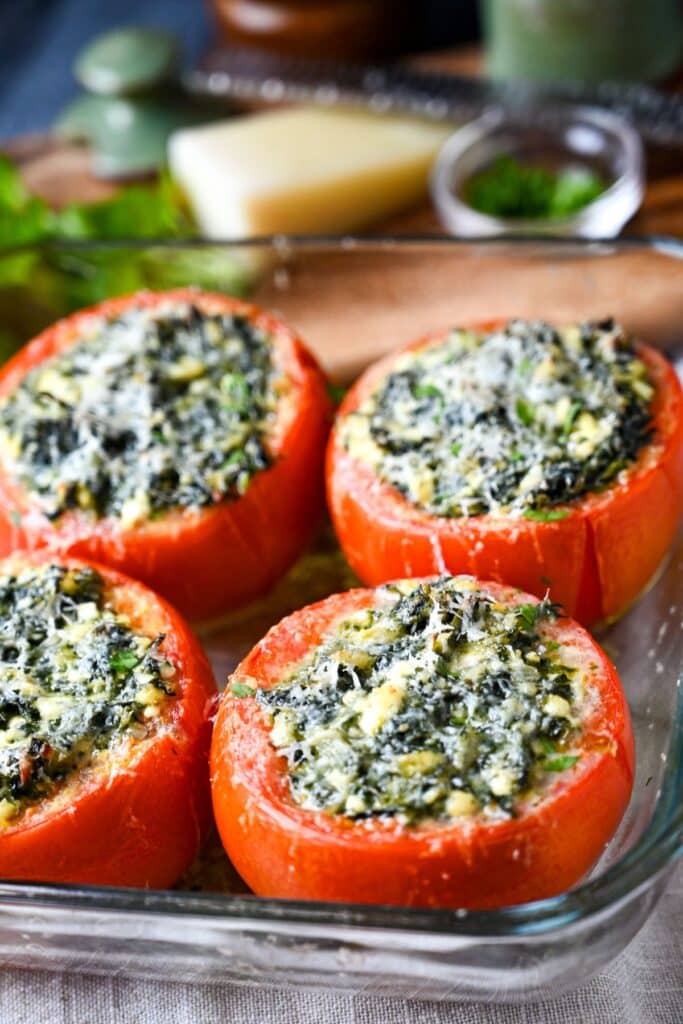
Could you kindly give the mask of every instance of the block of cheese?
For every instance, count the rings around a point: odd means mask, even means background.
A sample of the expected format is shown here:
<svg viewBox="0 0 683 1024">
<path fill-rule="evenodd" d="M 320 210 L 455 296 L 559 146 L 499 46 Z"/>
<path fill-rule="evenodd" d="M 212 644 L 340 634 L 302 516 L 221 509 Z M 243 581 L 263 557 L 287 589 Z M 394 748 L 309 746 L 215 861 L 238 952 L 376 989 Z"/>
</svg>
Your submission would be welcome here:
<svg viewBox="0 0 683 1024">
<path fill-rule="evenodd" d="M 438 149 L 453 128 L 414 120 L 382 117 L 359 111 L 287 108 L 177 131 L 169 141 L 170 171 L 187 195 L 202 232 L 208 237 L 221 238 L 275 233 L 342 232 L 358 229 L 419 202 L 426 195 L 429 170 Z"/>
</svg>

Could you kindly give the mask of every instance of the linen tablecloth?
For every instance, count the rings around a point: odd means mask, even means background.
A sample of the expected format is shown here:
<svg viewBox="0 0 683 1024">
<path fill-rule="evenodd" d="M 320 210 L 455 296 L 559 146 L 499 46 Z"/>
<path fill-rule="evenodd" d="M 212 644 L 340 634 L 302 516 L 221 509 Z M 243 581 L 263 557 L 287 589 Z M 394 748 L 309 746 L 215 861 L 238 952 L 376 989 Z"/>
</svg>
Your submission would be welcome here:
<svg viewBox="0 0 683 1024">
<path fill-rule="evenodd" d="M 235 986 L 201 988 L 190 984 L 157 983 L 118 978 L 111 979 L 0 969 L 0 1024 L 272 1024 L 451 1024 L 659 1024 L 683 1024 L 683 868 L 681 864 L 652 918 L 617 960 L 586 985 L 555 1000 L 518 1006 L 422 1002 L 316 992 L 269 990 Z"/>
</svg>

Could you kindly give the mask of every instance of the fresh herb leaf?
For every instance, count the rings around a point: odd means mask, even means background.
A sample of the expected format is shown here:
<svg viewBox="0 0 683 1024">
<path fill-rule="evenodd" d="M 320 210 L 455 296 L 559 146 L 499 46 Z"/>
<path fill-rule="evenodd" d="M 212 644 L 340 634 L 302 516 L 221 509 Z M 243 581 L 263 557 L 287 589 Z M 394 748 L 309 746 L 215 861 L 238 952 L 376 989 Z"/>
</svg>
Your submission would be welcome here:
<svg viewBox="0 0 683 1024">
<path fill-rule="evenodd" d="M 413 389 L 414 396 L 419 399 L 424 398 L 435 398 L 443 402 L 443 395 L 440 389 L 434 385 L 428 384 L 416 384 Z"/>
<path fill-rule="evenodd" d="M 543 604 L 522 604 L 515 607 L 516 611 L 524 623 L 529 628 L 533 628 L 536 624 L 542 613 L 543 608 Z"/>
<path fill-rule="evenodd" d="M 0 155 L 0 312 L 6 304 L 13 310 L 17 303 L 16 287 L 26 291 L 26 297 L 18 297 L 29 308 L 43 311 L 44 322 L 21 324 L 9 331 L 4 324 L 0 340 L 0 360 L 4 360 L 45 323 L 113 295 L 124 294 L 146 288 L 161 289 L 187 285 L 188 280 L 200 287 L 243 296 L 247 291 L 251 273 L 224 250 L 200 245 L 180 248 L 107 246 L 109 240 L 196 239 L 197 230 L 189 215 L 184 197 L 165 172 L 154 183 L 123 186 L 110 198 L 94 203 L 73 204 L 54 212 L 42 198 L 32 195 L 25 186 L 20 173 L 9 158 Z M 49 245 L 64 238 L 93 241 L 91 250 L 65 250 Z M 3 302 L 2 288 L 14 289 Z M 43 246 L 17 250 L 15 246 Z"/>
<path fill-rule="evenodd" d="M 535 416 L 534 408 L 531 404 L 520 398 L 516 402 L 516 413 L 519 419 L 524 425 L 529 426 L 534 422 Z"/>
<path fill-rule="evenodd" d="M 555 746 L 551 740 L 544 736 L 538 736 L 538 743 L 542 751 L 547 755 L 552 755 L 556 753 Z"/>
<path fill-rule="evenodd" d="M 118 673 L 130 672 L 138 665 L 140 658 L 138 654 L 132 651 L 125 650 L 121 650 L 113 653 L 110 658 L 110 666 L 112 670 Z"/>
<path fill-rule="evenodd" d="M 241 465 L 245 459 L 245 453 L 243 449 L 239 448 L 231 453 L 224 461 L 221 468 L 224 469 L 234 465 Z"/>
<path fill-rule="evenodd" d="M 55 215 L 54 234 L 67 238 L 88 239 L 186 237 L 193 234 L 193 226 L 183 207 L 179 193 L 169 178 L 162 175 L 158 183 L 149 185 L 131 185 L 122 189 L 110 198 L 96 203 L 80 204 L 71 204 Z"/>
<path fill-rule="evenodd" d="M 605 184 L 599 176 L 589 170 L 581 168 L 567 168 L 558 174 L 555 179 L 550 210 L 550 216 L 555 217 L 567 216 L 586 206 L 600 196 L 605 191 Z"/>
<path fill-rule="evenodd" d="M 569 510 L 565 509 L 560 509 L 550 508 L 548 509 L 527 509 L 524 513 L 524 517 L 529 520 L 539 522 L 551 522 L 561 520 L 565 518 L 569 515 Z"/>
<path fill-rule="evenodd" d="M 462 449 L 463 445 L 459 442 L 454 442 L 451 446 L 450 450 L 452 455 L 457 457 L 460 453 Z"/>
<path fill-rule="evenodd" d="M 520 361 L 518 365 L 518 369 L 519 375 L 525 377 L 531 372 L 533 365 L 532 360 L 525 356 Z"/>
<path fill-rule="evenodd" d="M 528 219 L 565 217 L 588 205 L 605 190 L 606 185 L 600 176 L 585 168 L 567 168 L 555 171 L 539 166 L 522 163 L 511 157 L 503 156 L 498 159 L 488 168 L 474 175 L 465 186 L 464 199 L 475 209 L 490 216 Z"/>
<path fill-rule="evenodd" d="M 249 385 L 245 376 L 239 373 L 226 373 L 221 380 L 221 389 L 228 397 L 229 405 L 238 409 L 244 408 L 249 403 Z"/>
<path fill-rule="evenodd" d="M 574 401 L 572 404 L 568 412 L 563 425 L 562 432 L 565 437 L 569 435 L 572 429 L 573 425 L 583 406 L 581 401 Z"/>
<path fill-rule="evenodd" d="M 545 761 L 543 766 L 546 771 L 553 772 L 560 772 L 572 767 L 579 761 L 579 755 L 561 755 Z"/>
<path fill-rule="evenodd" d="M 334 405 L 338 406 L 345 396 L 348 390 L 347 386 L 332 383 L 328 381 L 327 386 L 328 393 Z"/>
<path fill-rule="evenodd" d="M 230 688 L 233 695 L 239 698 L 251 697 L 256 693 L 256 689 L 239 682 L 233 681 Z"/>
</svg>

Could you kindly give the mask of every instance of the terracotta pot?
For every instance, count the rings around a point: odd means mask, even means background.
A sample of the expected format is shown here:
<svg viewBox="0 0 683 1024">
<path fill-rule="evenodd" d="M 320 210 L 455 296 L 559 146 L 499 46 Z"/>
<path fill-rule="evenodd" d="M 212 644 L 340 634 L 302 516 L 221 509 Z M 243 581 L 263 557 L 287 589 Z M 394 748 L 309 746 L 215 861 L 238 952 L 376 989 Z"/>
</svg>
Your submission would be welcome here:
<svg viewBox="0 0 683 1024">
<path fill-rule="evenodd" d="M 361 60 L 396 53 L 405 40 L 414 5 L 399 0 L 265 0 L 209 0 L 226 41 L 302 56 Z"/>
</svg>

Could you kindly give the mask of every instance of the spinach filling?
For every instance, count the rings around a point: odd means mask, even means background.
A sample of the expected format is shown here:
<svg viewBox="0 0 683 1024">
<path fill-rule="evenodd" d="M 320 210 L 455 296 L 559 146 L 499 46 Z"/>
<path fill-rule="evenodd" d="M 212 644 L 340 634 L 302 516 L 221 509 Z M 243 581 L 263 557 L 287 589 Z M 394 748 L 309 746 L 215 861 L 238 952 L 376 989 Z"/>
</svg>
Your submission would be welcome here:
<svg viewBox="0 0 683 1024">
<path fill-rule="evenodd" d="M 47 565 L 0 578 L 0 826 L 18 815 L 25 805 L 49 794 L 76 769 L 87 766 L 96 751 L 111 748 L 125 733 L 139 739 L 148 734 L 150 722 L 158 715 L 164 701 L 173 693 L 174 667 L 157 653 L 163 636 L 152 639 L 134 633 L 125 620 L 107 606 L 102 576 L 94 570 Z"/>
<path fill-rule="evenodd" d="M 562 518 L 568 511 L 552 507 L 607 487 L 622 470 L 628 469 L 652 436 L 650 405 L 654 391 L 631 339 L 610 319 L 559 329 L 542 322 L 514 321 L 487 335 L 455 329 L 443 342 L 403 356 L 374 393 L 342 423 L 342 441 L 353 455 L 371 463 L 381 479 L 397 488 L 413 504 L 443 518 L 503 512 L 539 520 Z"/>
<path fill-rule="evenodd" d="M 541 788 L 553 773 L 569 769 L 579 760 L 571 745 L 581 731 L 576 671 L 560 661 L 557 644 L 548 639 L 544 628 L 557 614 L 549 602 L 512 607 L 501 603 L 468 577 L 443 577 L 432 582 L 409 581 L 380 588 L 380 605 L 357 613 L 342 621 L 306 662 L 275 688 L 257 690 L 256 699 L 272 716 L 271 742 L 287 759 L 292 798 L 305 807 L 359 819 L 380 815 L 413 825 L 424 819 L 451 819 L 478 813 L 495 816 L 513 815 L 519 799 Z"/>
<path fill-rule="evenodd" d="M 189 304 L 168 304 L 158 309 L 133 309 L 111 320 L 97 320 L 88 335 L 64 353 L 36 367 L 0 406 L 0 438 L 24 487 L 39 498 L 46 515 L 56 520 L 68 509 L 79 508 L 96 516 L 117 516 L 128 527 L 171 509 L 204 507 L 243 494 L 254 474 L 270 465 L 265 436 L 276 404 L 271 339 L 240 315 L 208 314 Z"/>
</svg>

